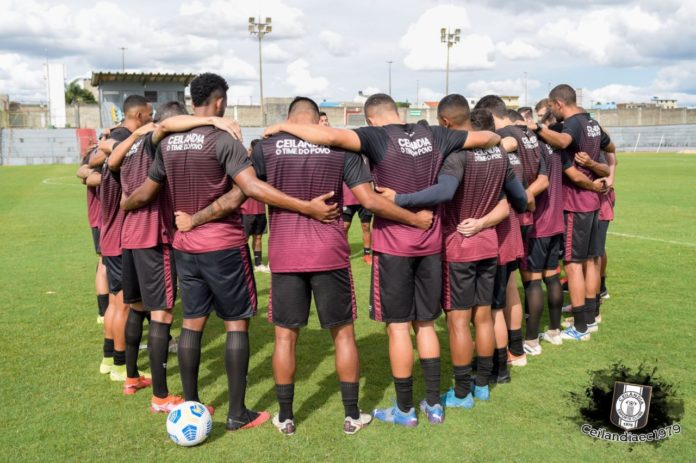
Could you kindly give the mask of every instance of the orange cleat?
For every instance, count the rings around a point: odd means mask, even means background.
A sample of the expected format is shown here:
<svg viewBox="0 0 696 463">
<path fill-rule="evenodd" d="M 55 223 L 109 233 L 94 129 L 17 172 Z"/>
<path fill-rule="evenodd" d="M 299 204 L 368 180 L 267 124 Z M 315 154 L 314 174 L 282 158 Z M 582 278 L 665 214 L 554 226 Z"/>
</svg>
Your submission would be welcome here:
<svg viewBox="0 0 696 463">
<path fill-rule="evenodd" d="M 123 392 L 124 394 L 129 395 L 135 394 L 139 390 L 151 386 L 151 379 L 146 378 L 143 376 L 136 378 L 126 378 L 124 385 Z"/>
<path fill-rule="evenodd" d="M 184 402 L 182 397 L 171 394 L 164 398 L 160 398 L 153 396 L 151 400 L 151 404 L 150 411 L 153 413 L 168 413 L 172 411 L 175 407 Z"/>
<path fill-rule="evenodd" d="M 363 256 L 363 259 L 365 263 L 371 266 L 373 262 L 372 257 L 372 255 L 368 254 L 367 254 Z"/>
</svg>

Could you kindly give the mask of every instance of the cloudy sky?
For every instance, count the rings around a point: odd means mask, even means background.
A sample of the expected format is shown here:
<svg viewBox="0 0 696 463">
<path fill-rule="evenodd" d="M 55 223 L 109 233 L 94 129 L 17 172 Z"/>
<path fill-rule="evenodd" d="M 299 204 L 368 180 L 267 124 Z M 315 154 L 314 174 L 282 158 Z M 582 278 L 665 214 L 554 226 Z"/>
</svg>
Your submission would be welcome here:
<svg viewBox="0 0 696 463">
<path fill-rule="evenodd" d="M 230 103 L 258 102 L 258 42 L 248 35 L 248 16 L 272 16 L 273 32 L 264 39 L 264 96 L 306 95 L 331 101 L 353 100 L 360 89 L 368 93 L 389 90 L 388 61 L 392 61 L 392 94 L 397 100 L 434 100 L 444 95 L 446 50 L 439 37 L 440 27 L 461 28 L 461 43 L 451 49 L 450 91 L 476 98 L 489 93 L 519 95 L 524 105 L 526 72 L 529 105 L 545 95 L 550 86 L 564 82 L 584 89 L 585 105 L 592 101 L 608 102 L 643 101 L 655 96 L 677 98 L 681 104 L 696 105 L 696 0 L 567 0 L 558 2 L 533 0 L 476 0 L 443 2 L 431 0 L 366 1 L 294 0 L 207 0 L 146 2 L 141 0 L 97 1 L 66 0 L 62 1 L 0 0 L 0 91 L 19 101 L 45 101 L 44 62 L 64 63 L 68 80 L 90 74 L 92 70 L 121 70 L 121 47 L 125 47 L 126 71 L 196 72 L 211 71 L 222 74 L 230 85 Z"/>
</svg>

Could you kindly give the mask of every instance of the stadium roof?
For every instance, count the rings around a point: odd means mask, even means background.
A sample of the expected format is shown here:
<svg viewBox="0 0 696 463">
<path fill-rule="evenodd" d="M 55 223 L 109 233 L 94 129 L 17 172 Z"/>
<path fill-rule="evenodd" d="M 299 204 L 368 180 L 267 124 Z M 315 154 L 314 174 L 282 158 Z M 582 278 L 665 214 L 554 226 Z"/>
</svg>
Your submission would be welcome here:
<svg viewBox="0 0 696 463">
<path fill-rule="evenodd" d="M 144 84 L 151 83 L 178 83 L 186 87 L 192 81 L 196 74 L 183 73 L 179 74 L 175 73 L 139 73 L 135 72 L 131 73 L 125 72 L 92 72 L 91 85 L 96 86 L 109 82 L 135 82 Z"/>
</svg>

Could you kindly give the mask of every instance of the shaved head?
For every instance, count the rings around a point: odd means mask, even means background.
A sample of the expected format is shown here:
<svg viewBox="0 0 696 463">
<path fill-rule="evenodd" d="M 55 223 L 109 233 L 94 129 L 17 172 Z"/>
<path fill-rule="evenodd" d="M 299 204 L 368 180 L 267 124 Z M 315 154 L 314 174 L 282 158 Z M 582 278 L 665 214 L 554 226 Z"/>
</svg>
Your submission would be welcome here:
<svg viewBox="0 0 696 463">
<path fill-rule="evenodd" d="M 459 94 L 451 94 L 446 96 L 439 102 L 437 110 L 438 118 L 442 119 L 446 119 L 455 126 L 460 126 L 466 122 L 467 122 L 470 116 L 470 108 L 468 102 L 465 97 Z"/>
<path fill-rule="evenodd" d="M 288 110 L 288 118 L 300 116 L 301 114 L 311 118 L 317 124 L 319 120 L 319 109 L 317 104 L 312 99 L 305 97 L 296 97 L 291 103 Z"/>
<path fill-rule="evenodd" d="M 398 112 L 396 104 L 392 97 L 383 93 L 380 93 L 369 96 L 364 104 L 364 112 L 366 117 L 369 117 L 383 113 L 392 112 L 398 115 Z"/>
</svg>

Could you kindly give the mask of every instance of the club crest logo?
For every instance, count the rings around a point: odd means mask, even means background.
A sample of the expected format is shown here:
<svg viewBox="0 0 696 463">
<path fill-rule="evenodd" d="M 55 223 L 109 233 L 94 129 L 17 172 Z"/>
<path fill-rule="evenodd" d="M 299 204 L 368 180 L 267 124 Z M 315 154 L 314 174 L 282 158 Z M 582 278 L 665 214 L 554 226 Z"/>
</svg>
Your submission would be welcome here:
<svg viewBox="0 0 696 463">
<path fill-rule="evenodd" d="M 651 386 L 638 385 L 621 382 L 615 382 L 611 414 L 610 419 L 613 424 L 627 431 L 643 428 L 647 425 L 649 413 L 652 390 Z"/>
</svg>

